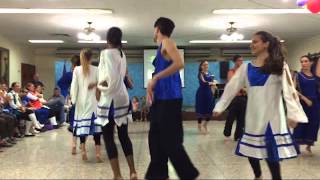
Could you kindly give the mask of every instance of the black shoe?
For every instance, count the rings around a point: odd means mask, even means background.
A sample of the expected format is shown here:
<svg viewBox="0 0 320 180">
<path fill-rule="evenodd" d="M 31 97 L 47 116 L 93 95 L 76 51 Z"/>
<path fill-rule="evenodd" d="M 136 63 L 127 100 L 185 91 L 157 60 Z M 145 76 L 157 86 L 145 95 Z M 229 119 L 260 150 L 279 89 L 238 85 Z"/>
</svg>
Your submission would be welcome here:
<svg viewBox="0 0 320 180">
<path fill-rule="evenodd" d="M 70 126 L 69 125 L 68 130 L 69 132 L 73 133 L 72 127 Z"/>
<path fill-rule="evenodd" d="M 54 129 L 58 129 L 62 126 L 58 125 L 54 125 L 53 127 Z"/>
<path fill-rule="evenodd" d="M 26 134 L 25 137 L 34 137 L 36 135 L 34 134 Z"/>
</svg>

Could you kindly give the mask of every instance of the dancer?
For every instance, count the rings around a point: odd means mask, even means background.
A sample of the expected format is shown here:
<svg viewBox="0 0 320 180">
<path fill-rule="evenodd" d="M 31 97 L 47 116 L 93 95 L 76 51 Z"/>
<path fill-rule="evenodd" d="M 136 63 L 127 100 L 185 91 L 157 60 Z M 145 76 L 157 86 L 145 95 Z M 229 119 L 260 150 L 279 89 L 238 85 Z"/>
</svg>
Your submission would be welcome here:
<svg viewBox="0 0 320 180">
<path fill-rule="evenodd" d="M 151 104 L 152 102 L 151 113 L 151 118 L 149 136 L 149 147 L 151 159 L 146 175 L 146 179 L 168 179 L 168 158 L 171 161 L 180 179 L 195 179 L 199 174 L 198 170 L 193 165 L 184 148 L 183 143 L 182 108 L 182 99 L 181 82 L 179 70 L 183 68 L 184 64 L 180 54 L 174 41 L 170 38 L 175 26 L 173 21 L 167 18 L 161 17 L 154 23 L 154 40 L 159 46 L 154 64 L 155 66 L 155 72 L 152 79 L 148 84 L 147 93 L 147 101 Z"/>
<path fill-rule="evenodd" d="M 88 160 L 85 145 L 87 136 L 93 135 L 95 143 L 96 153 L 96 159 L 98 163 L 102 162 L 101 155 L 101 141 L 100 143 L 101 135 L 101 124 L 97 122 L 96 116 L 97 100 L 95 96 L 96 94 L 96 87 L 88 88 L 92 84 L 96 84 L 98 80 L 97 67 L 90 65 L 93 54 L 90 49 L 83 49 L 80 53 L 81 66 L 76 67 L 73 72 L 73 77 L 71 85 L 71 92 L 70 90 L 72 104 L 75 104 L 74 122 L 73 126 L 75 134 L 80 137 L 81 146 L 82 160 L 86 161 Z"/>
<path fill-rule="evenodd" d="M 250 63 L 242 65 L 236 72 L 234 76 L 226 86 L 222 97 L 214 109 L 214 116 L 221 114 L 228 106 L 232 100 L 242 88 L 247 87 L 248 99 L 246 114 L 245 131 L 238 144 L 236 151 L 236 155 L 248 157 L 256 179 L 262 179 L 262 174 L 259 159 L 266 159 L 268 165 L 272 175 L 272 179 L 281 179 L 280 165 L 279 161 L 285 159 L 296 157 L 299 153 L 291 136 L 288 126 L 292 127 L 296 126 L 296 122 L 307 122 L 308 120 L 299 102 L 298 96 L 293 84 L 288 66 L 285 62 L 285 57 L 283 53 L 283 48 L 278 38 L 267 32 L 263 31 L 259 31 L 253 35 L 251 46 L 252 52 L 257 58 Z M 285 114 L 284 101 L 288 111 Z"/>
<path fill-rule="evenodd" d="M 107 48 L 101 52 L 99 67 L 98 66 L 99 74 L 98 88 L 101 91 L 101 95 L 98 106 L 98 118 L 101 122 L 103 126 L 103 135 L 106 149 L 114 175 L 114 179 L 121 179 L 123 178 L 120 171 L 117 148 L 114 139 L 114 130 L 116 125 L 118 132 L 118 136 L 130 170 L 130 179 L 137 179 L 137 175 L 134 163 L 133 148 L 131 141 L 128 135 L 128 122 L 132 120 L 132 115 L 129 109 L 130 104 L 128 92 L 124 82 L 127 67 L 125 54 L 122 50 L 122 31 L 116 27 L 111 27 L 107 33 Z"/>
<path fill-rule="evenodd" d="M 79 55 L 75 55 L 71 57 L 72 68 L 72 72 L 66 72 L 61 78 L 58 82 L 58 86 L 61 88 L 61 92 L 63 96 L 65 96 L 68 101 L 69 97 L 69 90 L 71 85 L 73 73 L 75 67 L 80 66 L 80 57 Z M 68 130 L 73 133 L 72 142 L 72 155 L 76 155 L 77 138 L 76 133 L 74 130 L 74 121 L 75 105 L 73 104 L 70 109 L 69 112 L 69 122 L 70 124 Z"/>
<path fill-rule="evenodd" d="M 216 84 L 214 82 L 213 75 L 208 72 L 209 66 L 208 62 L 206 61 L 202 61 L 199 66 L 198 77 L 199 83 L 200 85 L 197 91 L 196 96 L 196 111 L 198 118 L 198 128 L 199 132 L 206 134 L 208 133 L 207 126 L 208 123 L 212 115 L 212 111 L 214 107 L 215 103 L 214 92 L 213 94 L 212 87 L 216 88 Z M 202 120 L 205 119 L 204 123 Z"/>
<path fill-rule="evenodd" d="M 306 150 L 309 154 L 312 154 L 311 148 L 317 140 L 319 127 L 320 116 L 319 112 L 320 106 L 320 95 L 317 89 L 317 77 L 320 77 L 320 65 L 318 64 L 314 75 L 311 71 L 312 61 L 308 56 L 303 56 L 300 58 L 301 68 L 301 72 L 298 73 L 295 80 L 297 89 L 299 93 L 300 101 L 309 121 L 308 123 L 299 123 L 295 129 L 293 135 L 296 141 L 300 145 L 307 145 Z"/>
<path fill-rule="evenodd" d="M 245 118 L 245 114 L 247 101 L 246 92 L 243 88 L 238 93 L 237 95 L 232 101 L 228 108 L 229 111 L 227 117 L 224 130 L 224 135 L 228 140 L 231 135 L 233 123 L 235 119 L 237 120 L 236 129 L 234 135 L 234 141 L 235 141 L 239 140 L 243 133 L 244 124 Z M 235 67 L 228 72 L 228 81 L 232 80 L 231 79 L 242 64 L 243 63 L 243 59 L 241 56 L 237 55 L 233 57 L 233 62 L 235 63 Z"/>
</svg>

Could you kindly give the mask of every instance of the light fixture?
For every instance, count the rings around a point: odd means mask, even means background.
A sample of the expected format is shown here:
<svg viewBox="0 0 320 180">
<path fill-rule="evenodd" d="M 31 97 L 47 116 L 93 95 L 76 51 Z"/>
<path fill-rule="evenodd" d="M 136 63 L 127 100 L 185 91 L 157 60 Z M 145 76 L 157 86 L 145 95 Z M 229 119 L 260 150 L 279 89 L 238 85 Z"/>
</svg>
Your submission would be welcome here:
<svg viewBox="0 0 320 180">
<path fill-rule="evenodd" d="M 223 9 L 213 10 L 212 13 L 215 14 L 238 14 L 236 15 L 243 14 L 311 14 L 309 13 L 311 12 L 306 9 L 301 9 L 295 8 L 297 9 Z"/>
<path fill-rule="evenodd" d="M 105 44 L 108 42 L 106 40 L 92 41 L 83 40 L 79 40 L 78 43 L 82 43 L 97 44 Z M 124 40 L 123 39 L 122 44 L 127 44 L 128 42 Z"/>
<path fill-rule="evenodd" d="M 112 14 L 113 12 L 112 10 L 106 9 L 46 9 L 28 8 L 0 8 L 0 14 Z"/>
<path fill-rule="evenodd" d="M 64 43 L 64 41 L 62 40 L 27 40 L 31 43 Z"/>
<path fill-rule="evenodd" d="M 235 44 L 233 43 L 242 44 L 249 44 L 253 41 L 251 40 L 241 40 L 235 41 L 219 40 L 192 40 L 190 41 L 189 42 L 189 43 L 194 44 Z M 280 40 L 281 43 L 282 41 L 282 43 L 286 41 L 282 40 Z"/>
<path fill-rule="evenodd" d="M 226 29 L 227 34 L 226 32 L 226 34 L 222 34 L 220 37 L 221 40 L 228 41 L 234 41 L 243 40 L 244 38 L 245 37 L 241 34 L 237 32 L 237 28 L 236 28 L 232 26 L 236 23 L 234 22 L 229 22 L 230 26 L 230 27 Z"/>
<path fill-rule="evenodd" d="M 101 38 L 100 37 L 98 34 L 94 33 L 95 30 L 96 29 L 91 27 L 92 22 L 88 22 L 88 28 L 87 26 L 84 30 L 84 32 L 82 32 L 78 33 L 78 39 L 89 41 L 100 41 Z"/>
</svg>

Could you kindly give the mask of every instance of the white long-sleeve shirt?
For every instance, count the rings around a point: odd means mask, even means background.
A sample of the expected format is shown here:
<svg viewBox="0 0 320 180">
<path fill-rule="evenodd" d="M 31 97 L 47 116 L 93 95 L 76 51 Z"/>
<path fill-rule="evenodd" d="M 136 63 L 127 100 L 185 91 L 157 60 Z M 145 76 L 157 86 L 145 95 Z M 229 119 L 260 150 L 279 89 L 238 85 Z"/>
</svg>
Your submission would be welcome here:
<svg viewBox="0 0 320 180">
<path fill-rule="evenodd" d="M 252 157 L 260 159 L 271 158 L 270 153 L 276 156 L 275 159 L 282 159 L 291 158 L 297 156 L 297 153 L 290 134 L 288 131 L 287 118 L 297 122 L 305 123 L 309 121 L 303 110 L 292 81 L 288 66 L 285 64 L 283 68 L 283 72 L 282 76 L 271 74 L 267 74 L 259 73 L 259 67 L 256 67 L 252 64 L 243 64 L 236 72 L 226 86 L 223 94 L 221 98 L 214 108 L 214 112 L 223 112 L 228 106 L 241 88 L 247 87 L 248 100 L 247 104 L 244 134 L 239 142 L 239 143 L 236 153 L 242 156 Z M 284 102 L 288 110 L 285 113 Z M 270 147 L 273 148 L 274 152 L 270 152 Z"/>
<path fill-rule="evenodd" d="M 127 66 L 126 57 L 124 52 L 122 58 L 119 49 L 106 49 L 101 52 L 100 58 L 100 62 L 98 68 L 99 74 L 98 83 L 98 87 L 101 92 L 101 96 L 98 105 L 98 119 L 101 121 L 102 125 L 106 125 L 109 121 L 108 117 L 111 104 L 113 101 L 114 109 L 114 118 L 115 122 L 119 127 L 123 124 L 127 124 L 127 122 L 132 120 L 132 115 L 129 111 L 129 98 L 127 89 L 125 85 L 124 80 L 126 73 Z M 108 87 L 100 85 L 100 84 L 105 81 L 108 83 Z"/>
<path fill-rule="evenodd" d="M 71 85 L 71 91 L 70 89 L 71 99 L 72 103 L 75 104 L 76 109 L 75 110 L 75 120 L 89 119 L 91 118 L 93 113 L 96 115 L 97 106 L 96 93 L 96 88 L 89 90 L 88 88 L 91 83 L 97 83 L 98 80 L 97 67 L 90 65 L 90 71 L 89 75 L 85 76 L 83 73 L 83 69 L 82 66 L 79 66 L 74 69 L 73 73 L 73 77 Z"/>
</svg>

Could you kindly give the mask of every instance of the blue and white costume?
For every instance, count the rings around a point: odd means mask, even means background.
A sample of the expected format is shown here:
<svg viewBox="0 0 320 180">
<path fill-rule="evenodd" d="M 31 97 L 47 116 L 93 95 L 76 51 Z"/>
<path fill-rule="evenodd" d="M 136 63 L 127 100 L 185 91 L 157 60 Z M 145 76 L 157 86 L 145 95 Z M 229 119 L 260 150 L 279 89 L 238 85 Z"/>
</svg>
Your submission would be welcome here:
<svg viewBox="0 0 320 180">
<path fill-rule="evenodd" d="M 127 89 L 125 85 L 124 80 L 126 73 L 127 66 L 126 61 L 126 57 L 124 52 L 122 58 L 119 49 L 106 49 L 101 52 L 100 58 L 100 62 L 98 68 L 99 74 L 98 87 L 101 92 L 101 96 L 98 105 L 98 121 L 104 126 L 109 123 L 110 119 L 108 118 L 112 115 L 116 125 L 120 127 L 123 124 L 127 124 L 132 121 L 132 113 L 131 113 L 129 97 Z M 105 81 L 108 83 L 108 86 L 102 86 L 101 83 Z"/>
<path fill-rule="evenodd" d="M 242 156 L 260 159 L 267 159 L 273 161 L 278 161 L 284 159 L 292 158 L 296 157 L 299 153 L 294 142 L 293 141 L 287 125 L 287 118 L 297 122 L 306 123 L 308 120 L 301 106 L 296 90 L 295 90 L 287 64 L 284 64 L 283 75 L 263 74 L 260 68 L 250 63 L 248 64 L 243 64 L 232 78 L 226 87 L 223 95 L 221 99 L 217 104 L 214 110 L 216 112 L 223 112 L 228 106 L 232 100 L 240 90 L 242 88 L 246 87 L 248 94 L 248 100 L 246 112 L 245 127 L 245 133 L 239 142 L 236 150 L 236 154 Z M 284 102 L 287 108 L 285 112 Z"/>
<path fill-rule="evenodd" d="M 74 124 L 73 125 L 74 130 L 77 136 L 84 136 L 91 135 L 102 132 L 101 125 L 102 124 L 98 123 L 96 118 L 97 112 L 96 88 L 89 90 L 88 88 L 91 83 L 97 83 L 98 79 L 97 67 L 90 65 L 90 70 L 88 75 L 86 77 L 83 73 L 83 68 L 80 66 L 76 67 L 73 72 L 73 77 L 71 85 L 71 92 L 70 90 L 72 104 L 75 104 Z"/>
</svg>

